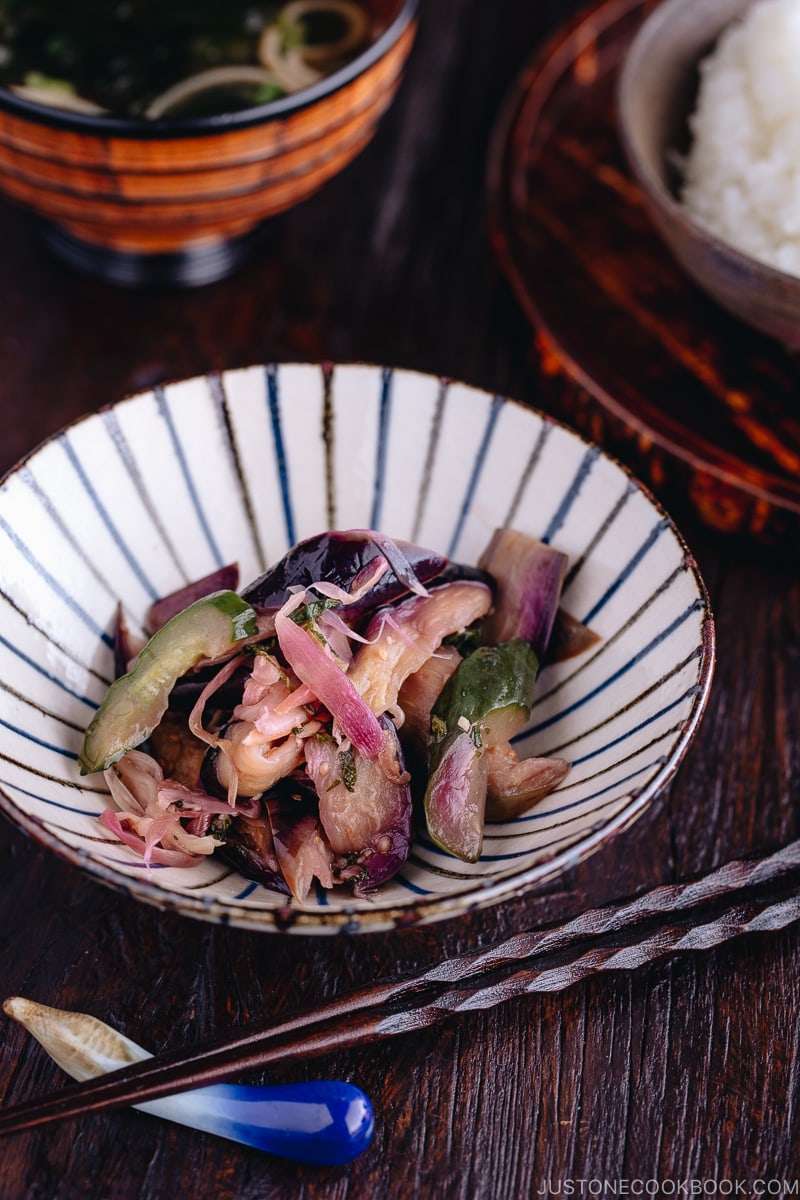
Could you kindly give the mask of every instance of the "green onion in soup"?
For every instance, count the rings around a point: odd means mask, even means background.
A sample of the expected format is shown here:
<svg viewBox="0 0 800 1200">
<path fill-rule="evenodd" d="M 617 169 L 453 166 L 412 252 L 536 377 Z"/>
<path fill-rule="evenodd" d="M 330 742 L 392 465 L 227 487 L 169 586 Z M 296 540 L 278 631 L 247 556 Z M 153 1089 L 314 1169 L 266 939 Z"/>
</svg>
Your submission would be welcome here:
<svg viewBox="0 0 800 1200">
<path fill-rule="evenodd" d="M 378 32 L 378 16 L 367 0 L 291 0 L 286 5 L 255 3 L 251 0 L 226 0 L 225 5 L 205 0 L 125 0 L 110 4 L 95 0 L 0 0 L 0 85 L 37 104 L 85 114 L 139 117 L 149 120 L 211 116 L 260 105 L 309 87 L 349 62 L 365 48 Z"/>
</svg>

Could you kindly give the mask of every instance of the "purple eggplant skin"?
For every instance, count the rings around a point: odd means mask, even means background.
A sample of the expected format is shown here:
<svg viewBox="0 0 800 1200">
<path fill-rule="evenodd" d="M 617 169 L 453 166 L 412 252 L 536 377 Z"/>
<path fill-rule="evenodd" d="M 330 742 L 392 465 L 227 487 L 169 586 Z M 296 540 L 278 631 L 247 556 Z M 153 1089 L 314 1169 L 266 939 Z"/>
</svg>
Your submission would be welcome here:
<svg viewBox="0 0 800 1200">
<path fill-rule="evenodd" d="M 244 877 L 260 883 L 273 890 L 289 896 L 290 891 L 278 864 L 270 823 L 265 812 L 257 818 L 235 817 L 224 835 L 226 840 L 215 853 L 240 872 Z"/>
<path fill-rule="evenodd" d="M 355 896 L 365 897 L 397 873 L 407 860 L 412 838 L 412 801 L 410 781 L 394 723 L 385 715 L 378 719 L 385 733 L 385 748 L 377 758 L 367 760 L 353 750 L 348 761 L 343 761 L 338 746 L 328 739 L 310 739 L 307 748 L 307 770 L 317 789 L 320 820 L 336 856 L 337 880 L 351 882 Z"/>
<path fill-rule="evenodd" d="M 118 603 L 114 626 L 114 675 L 116 679 L 127 673 L 132 662 L 144 644 L 144 640 L 135 637 L 130 630 L 122 605 Z"/>
<path fill-rule="evenodd" d="M 478 566 L 466 564 L 451 560 L 439 574 L 433 580 L 427 581 L 437 587 L 447 583 L 464 581 L 479 582 L 487 586 L 494 596 L 497 589 L 497 583 L 494 577 L 487 571 Z"/>
<path fill-rule="evenodd" d="M 378 888 L 397 874 L 407 861 L 412 839 L 409 807 L 409 820 L 407 826 L 386 830 L 372 846 L 370 854 L 361 865 L 361 870 L 353 881 L 353 893 L 358 898 L 366 898 Z"/>
<path fill-rule="evenodd" d="M 206 794 L 217 799 L 226 800 L 228 795 L 227 788 L 223 786 L 219 780 L 217 769 L 217 764 L 221 751 L 215 747 L 209 747 L 204 755 L 199 774 L 199 781 Z M 225 733 L 223 728 L 220 732 Z"/>
<path fill-rule="evenodd" d="M 485 752 L 475 741 L 473 730 L 454 731 L 448 739 L 429 778 L 424 800 L 425 816 L 429 835 L 436 845 L 464 862 L 477 862 L 482 852 L 487 789 L 488 764 Z"/>
<path fill-rule="evenodd" d="M 490 573 L 498 583 L 495 604 L 483 626 L 483 641 L 488 645 L 503 643 L 518 638 L 527 641 L 540 661 L 544 660 L 555 621 L 568 560 L 566 555 L 546 544 L 513 529 L 497 529 L 479 560 L 479 566 Z"/>
<path fill-rule="evenodd" d="M 363 569 L 382 553 L 380 546 L 382 536 L 367 530 L 326 531 L 298 543 L 277 563 L 242 591 L 241 596 L 256 609 L 268 611 L 280 607 L 288 597 L 288 588 L 293 586 L 306 587 L 322 579 L 348 591 Z M 379 606 L 387 604 L 409 592 L 409 587 L 390 567 L 360 601 L 347 606 L 348 619 L 358 620 Z M 394 544 L 405 559 L 419 582 L 425 584 L 441 573 L 448 565 L 448 559 L 430 550 L 397 540 Z"/>
</svg>

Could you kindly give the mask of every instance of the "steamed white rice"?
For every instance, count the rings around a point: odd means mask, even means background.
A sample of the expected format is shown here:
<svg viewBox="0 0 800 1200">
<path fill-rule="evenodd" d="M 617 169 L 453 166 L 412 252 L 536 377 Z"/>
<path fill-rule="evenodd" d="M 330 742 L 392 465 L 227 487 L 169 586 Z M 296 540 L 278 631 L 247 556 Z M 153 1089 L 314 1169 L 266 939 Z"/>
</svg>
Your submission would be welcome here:
<svg viewBox="0 0 800 1200">
<path fill-rule="evenodd" d="M 697 105 L 690 122 L 693 140 L 686 164 L 682 200 L 695 218 L 717 236 L 747 254 L 784 271 L 800 276 L 800 0 L 758 0 L 740 21 L 724 32 L 711 55 L 701 65 L 701 81 Z"/>
</svg>

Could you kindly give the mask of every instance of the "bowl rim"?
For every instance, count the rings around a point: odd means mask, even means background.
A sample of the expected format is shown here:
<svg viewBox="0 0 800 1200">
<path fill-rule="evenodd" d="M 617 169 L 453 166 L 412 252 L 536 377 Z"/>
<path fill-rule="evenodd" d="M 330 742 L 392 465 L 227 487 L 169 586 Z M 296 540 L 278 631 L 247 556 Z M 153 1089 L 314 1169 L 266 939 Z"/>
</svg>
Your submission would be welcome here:
<svg viewBox="0 0 800 1200">
<path fill-rule="evenodd" d="M 663 764 L 641 789 L 634 789 L 627 803 L 608 821 L 564 848 L 520 871 L 511 870 L 489 880 L 480 878 L 449 893 L 411 897 L 406 905 L 372 898 L 370 909 L 344 904 L 336 909 L 282 905 L 245 908 L 204 895 L 200 898 L 135 876 L 126 876 L 92 857 L 88 850 L 72 847 L 47 830 L 45 823 L 23 811 L 0 784 L 0 811 L 35 842 L 112 889 L 162 910 L 196 919 L 260 933 L 287 933 L 320 935 L 383 932 L 450 919 L 519 897 L 569 870 L 631 826 L 669 782 L 684 759 L 707 705 L 716 663 L 715 623 L 708 592 L 696 561 L 671 516 L 645 483 L 616 457 L 562 421 L 535 406 L 503 395 L 503 403 L 519 408 L 555 428 L 566 432 L 588 449 L 596 445 L 601 455 L 623 473 L 631 485 L 646 497 L 676 541 L 697 589 L 701 615 L 701 638 L 698 679 L 692 705 L 679 736 Z M 403 366 L 390 367 L 366 361 L 308 362 L 292 360 L 253 364 L 167 379 L 160 386 L 269 366 L 284 368 L 318 366 L 324 370 L 353 366 L 380 371 L 388 370 L 444 381 L 444 376 Z M 74 419 L 41 441 L 0 477 L 0 490 L 40 452 L 67 432 L 123 405 L 136 404 L 153 389 L 142 389 Z M 448 375 L 446 381 L 489 396 L 487 389 Z"/>
<path fill-rule="evenodd" d="M 633 75 L 645 60 L 647 46 L 664 28 L 678 11 L 695 7 L 696 0 L 661 0 L 658 6 L 646 16 L 630 44 L 619 71 L 616 89 L 617 125 L 622 146 L 636 181 L 653 207 L 682 228 L 687 237 L 712 249 L 717 256 L 728 260 L 741 275 L 758 273 L 767 281 L 783 288 L 800 285 L 800 277 L 747 254 L 697 220 L 674 195 L 661 176 L 640 153 L 631 130 Z M 694 63 L 698 66 L 705 55 L 699 51 Z M 731 25 L 732 20 L 721 27 L 716 38 Z M 749 7 L 756 0 L 746 0 Z"/>
<path fill-rule="evenodd" d="M 161 118 L 149 121 L 141 118 L 101 114 L 88 114 L 50 107 L 24 98 L 0 85 L 0 111 L 28 119 L 37 125 L 102 137 L 110 135 L 142 141 L 149 141 L 206 136 L 250 128 L 303 111 L 349 84 L 381 60 L 415 21 L 419 0 L 402 0 L 397 12 L 377 39 L 352 60 L 314 84 L 288 96 L 236 111 L 203 117 L 185 118 Z"/>
</svg>

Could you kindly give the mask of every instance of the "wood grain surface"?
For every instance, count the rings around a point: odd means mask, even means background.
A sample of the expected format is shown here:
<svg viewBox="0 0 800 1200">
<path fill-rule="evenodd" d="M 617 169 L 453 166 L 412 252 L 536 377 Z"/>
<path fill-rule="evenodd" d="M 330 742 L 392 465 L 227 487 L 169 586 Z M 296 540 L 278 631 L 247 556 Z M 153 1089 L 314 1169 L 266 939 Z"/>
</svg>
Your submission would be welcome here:
<svg viewBox="0 0 800 1200">
<path fill-rule="evenodd" d="M 800 928 L 748 935 L 715 950 L 588 978 L 557 994 L 519 997 L 491 1011 L 463 1014 L 409 1036 L 273 1072 L 281 1080 L 327 1074 L 349 1078 L 372 1095 L 378 1116 L 370 1151 L 346 1168 L 303 1168 L 129 1111 L 73 1121 L 0 1140 L 0 1196 L 5 1200 L 131 1200 L 204 1196 L 227 1200 L 413 1198 L 499 1199 L 545 1194 L 697 1194 L 779 1195 L 800 1190 L 798 1021 L 800 1017 Z M 529 357 L 530 327 L 493 257 L 486 231 L 485 170 L 490 133 L 514 76 L 550 29 L 569 15 L 569 3 L 423 3 L 419 35 L 399 97 L 365 154 L 307 204 L 278 219 L 258 257 L 235 277 L 198 292 L 126 292 L 69 274 L 40 254 L 34 228 L 12 207 L 0 207 L 0 401 L 4 418 L 0 466 L 8 468 L 45 436 L 87 411 L 159 380 L 269 359 L 362 359 L 436 371 L 553 408 Z M 717 620 L 719 667 L 701 730 L 670 789 L 632 829 L 544 892 L 441 926 L 352 939 L 275 938 L 203 925 L 132 903 L 32 845 L 8 825 L 0 827 L 0 961 L 5 992 L 94 1013 L 154 1051 L 185 1046 L 241 1024 L 275 1018 L 401 971 L 426 968 L 444 954 L 464 953 L 503 937 L 800 837 L 800 580 L 795 557 L 727 539 L 689 516 L 681 524 L 706 580 Z M 0 1024 L 0 1103 L 10 1104 L 55 1090 L 65 1079 L 18 1027 Z"/>
</svg>

